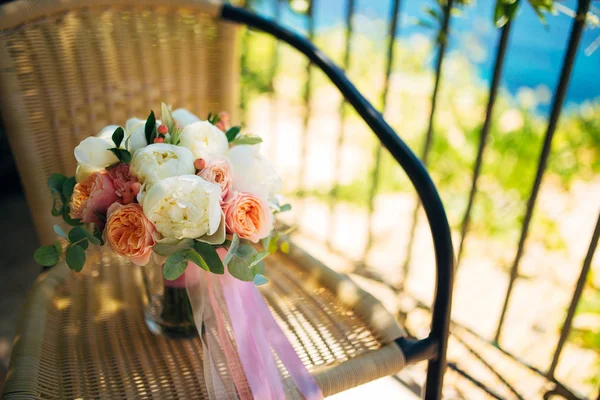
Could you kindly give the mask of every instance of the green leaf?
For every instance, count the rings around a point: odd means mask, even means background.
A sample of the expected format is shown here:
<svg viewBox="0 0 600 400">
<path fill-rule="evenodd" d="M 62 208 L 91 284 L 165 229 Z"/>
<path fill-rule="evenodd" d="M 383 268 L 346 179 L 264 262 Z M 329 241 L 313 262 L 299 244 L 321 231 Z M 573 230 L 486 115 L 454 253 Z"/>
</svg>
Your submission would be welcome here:
<svg viewBox="0 0 600 400">
<path fill-rule="evenodd" d="M 254 255 L 252 262 L 249 265 L 249 267 L 253 267 L 259 263 L 271 254 L 269 251 L 263 251 Z"/>
<path fill-rule="evenodd" d="M 59 254 L 54 246 L 43 246 L 38 248 L 34 254 L 34 258 L 38 264 L 49 267 L 55 265 L 59 260 Z"/>
<path fill-rule="evenodd" d="M 63 207 L 62 214 L 63 220 L 68 224 L 72 226 L 77 226 L 81 225 L 81 221 L 78 219 L 74 219 L 70 217 L 70 208 L 68 204 L 65 204 Z"/>
<path fill-rule="evenodd" d="M 290 247 L 290 246 L 289 242 L 285 241 L 280 244 L 280 248 L 283 253 L 289 253 Z"/>
<path fill-rule="evenodd" d="M 227 130 L 226 135 L 228 142 L 232 142 L 234 140 L 241 130 L 241 127 L 239 126 L 234 126 Z"/>
<path fill-rule="evenodd" d="M 228 269 L 232 276 L 243 281 L 247 281 L 252 282 L 255 274 L 254 269 L 249 266 L 257 252 L 251 245 L 240 245 L 235 252 L 228 264 Z M 256 267 L 259 267 L 260 263 Z"/>
<path fill-rule="evenodd" d="M 62 194 L 64 198 L 67 203 L 69 202 L 74 190 L 75 184 L 76 186 L 76 181 L 75 177 L 70 177 L 65 180 L 62 187 Z"/>
<path fill-rule="evenodd" d="M 99 238 L 95 235 L 95 231 L 94 233 L 91 232 L 87 229 L 83 227 L 79 227 L 83 233 L 84 233 L 90 243 L 97 245 L 103 245 L 101 238 Z"/>
<path fill-rule="evenodd" d="M 166 280 L 174 280 L 180 277 L 184 273 L 187 266 L 188 262 L 186 258 L 182 252 L 172 254 L 168 257 L 164 265 L 163 274 Z"/>
<path fill-rule="evenodd" d="M 223 262 L 224 265 L 227 265 L 235 253 L 240 243 L 240 239 L 238 235 L 234 233 L 233 236 L 232 240 L 229 247 L 227 254 L 224 259 Z"/>
<path fill-rule="evenodd" d="M 64 206 L 61 200 L 61 207 L 57 207 L 58 199 L 56 198 L 60 197 L 58 194 L 54 193 L 52 194 L 53 198 L 53 203 L 51 211 L 52 216 L 58 217 L 59 216 L 63 214 L 63 210 Z"/>
<path fill-rule="evenodd" d="M 63 194 L 63 187 L 64 183 L 67 178 L 67 177 L 61 174 L 56 173 L 51 175 L 48 179 L 48 185 L 52 192 L 58 193 L 61 197 Z"/>
<path fill-rule="evenodd" d="M 62 251 L 63 251 L 62 247 L 59 241 L 57 240 L 55 240 L 53 244 L 55 249 L 59 256 L 59 258 L 61 254 L 62 256 Z"/>
<path fill-rule="evenodd" d="M 158 254 L 162 256 L 169 256 L 180 251 L 189 249 L 189 248 L 193 247 L 194 243 L 193 239 L 184 239 L 174 244 L 158 243 L 153 246 L 153 251 Z"/>
<path fill-rule="evenodd" d="M 118 127 L 113 133 L 112 136 L 112 140 L 114 143 L 116 148 L 119 148 L 123 140 L 125 135 L 124 131 L 122 127 Z"/>
<path fill-rule="evenodd" d="M 281 206 L 280 207 L 279 212 L 283 212 L 290 211 L 292 207 L 290 204 L 285 204 Z"/>
<path fill-rule="evenodd" d="M 215 248 L 211 245 L 207 243 L 201 242 L 194 242 L 194 249 L 204 260 L 209 268 L 210 272 L 217 274 L 224 274 L 224 267 L 223 263 L 218 254 Z"/>
<path fill-rule="evenodd" d="M 123 163 L 127 164 L 130 162 L 132 157 L 130 152 L 128 150 L 117 148 L 110 148 L 109 151 L 110 151 Z"/>
<path fill-rule="evenodd" d="M 210 268 L 206 262 L 201 255 L 197 253 L 194 249 L 190 248 L 190 249 L 185 250 L 183 254 L 184 254 L 185 258 L 195 264 L 199 267 L 207 271 L 210 271 Z"/>
<path fill-rule="evenodd" d="M 104 241 L 102 236 L 102 232 L 97 225 L 94 225 L 94 229 L 93 236 L 100 242 L 100 246 L 102 246 L 104 245 Z"/>
<path fill-rule="evenodd" d="M 86 229 L 81 226 L 77 226 L 69 230 L 68 239 L 72 245 L 68 247 L 74 247 L 75 245 L 80 247 L 84 250 L 86 250 L 89 244 L 87 238 Z"/>
<path fill-rule="evenodd" d="M 154 140 L 155 137 L 156 139 L 156 119 L 153 111 L 151 111 L 149 115 L 145 124 L 145 135 L 147 143 L 148 144 L 152 144 Z"/>
<path fill-rule="evenodd" d="M 67 264 L 69 268 L 77 272 L 81 271 L 84 265 L 86 260 L 86 256 L 85 252 L 83 248 L 78 246 L 71 246 L 66 249 L 65 257 Z"/>
<path fill-rule="evenodd" d="M 264 275 L 260 274 L 256 274 L 253 279 L 253 283 L 257 286 L 260 286 L 265 284 L 269 282 L 269 281 Z"/>
<path fill-rule="evenodd" d="M 171 110 L 170 110 L 168 105 L 163 102 L 161 102 L 161 113 L 162 123 L 166 125 L 168 129 L 168 132 L 172 134 L 175 130 L 175 122 L 172 115 Z"/>
<path fill-rule="evenodd" d="M 273 254 L 278 251 L 277 250 L 277 245 L 279 238 L 279 234 L 277 231 L 273 230 L 269 236 L 267 238 L 263 239 L 263 248 L 271 254 Z"/>
<path fill-rule="evenodd" d="M 53 227 L 55 233 L 60 236 L 68 240 L 68 238 L 66 234 L 62 228 L 58 225 L 55 224 Z"/>
<path fill-rule="evenodd" d="M 233 146 L 240 145 L 252 145 L 262 143 L 263 139 L 257 136 L 248 135 L 244 135 L 244 136 L 239 137 L 229 143 Z"/>
</svg>

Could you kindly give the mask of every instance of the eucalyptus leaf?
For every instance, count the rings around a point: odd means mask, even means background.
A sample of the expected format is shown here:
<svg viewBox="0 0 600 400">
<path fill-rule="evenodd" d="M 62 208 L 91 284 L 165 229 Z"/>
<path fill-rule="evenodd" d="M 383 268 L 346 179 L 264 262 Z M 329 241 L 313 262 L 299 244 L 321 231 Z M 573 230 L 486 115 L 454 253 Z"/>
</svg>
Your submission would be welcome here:
<svg viewBox="0 0 600 400">
<path fill-rule="evenodd" d="M 94 233 L 91 232 L 87 229 L 83 227 L 80 227 L 81 229 L 84 233 L 90 243 L 97 245 L 103 245 L 101 238 L 97 237 Z"/>
<path fill-rule="evenodd" d="M 228 264 L 228 269 L 232 276 L 243 281 L 247 281 L 252 282 L 255 274 L 253 268 L 249 267 L 249 266 L 257 252 L 251 245 L 239 245 Z"/>
<path fill-rule="evenodd" d="M 119 128 L 116 128 L 112 135 L 112 140 L 115 145 L 116 148 L 119 148 L 123 140 L 125 135 L 124 131 L 122 127 L 117 127 Z"/>
<path fill-rule="evenodd" d="M 52 191 L 60 195 L 61 196 L 63 196 L 63 185 L 67 177 L 61 174 L 57 173 L 51 175 L 48 179 L 48 185 L 51 190 Z"/>
<path fill-rule="evenodd" d="M 216 250 L 212 245 L 202 242 L 194 242 L 194 249 L 204 260 L 207 265 L 210 272 L 217 274 L 224 274 L 224 267 L 223 263 L 218 254 Z"/>
<path fill-rule="evenodd" d="M 67 203 L 68 203 L 73 193 L 75 185 L 76 185 L 76 181 L 75 177 L 70 177 L 66 179 L 65 180 L 62 187 L 62 193 L 63 197 Z"/>
<path fill-rule="evenodd" d="M 86 256 L 85 252 L 83 248 L 78 246 L 71 246 L 66 249 L 65 256 L 66 261 L 69 268 L 77 272 L 81 271 L 84 265 L 86 260 Z"/>
<path fill-rule="evenodd" d="M 145 134 L 146 140 L 148 144 L 152 144 L 156 135 L 156 120 L 155 115 L 153 111 L 151 111 L 146 121 L 145 126 Z"/>
<path fill-rule="evenodd" d="M 54 246 L 43 246 L 38 248 L 34 254 L 34 258 L 37 263 L 43 266 L 47 266 L 47 267 L 55 265 L 59 260 L 59 254 Z"/>
<path fill-rule="evenodd" d="M 61 254 L 62 256 L 62 252 L 63 250 L 61 244 L 58 240 L 55 240 L 53 244 L 55 249 L 59 256 L 59 258 Z"/>
<path fill-rule="evenodd" d="M 169 256 L 173 254 L 190 248 L 194 245 L 194 241 L 191 239 L 184 239 L 179 242 L 174 244 L 162 243 L 158 243 L 153 246 L 153 251 L 162 256 Z"/>
<path fill-rule="evenodd" d="M 187 268 L 188 262 L 186 258 L 182 252 L 172 254 L 168 257 L 164 265 L 163 274 L 166 280 L 174 280 L 180 277 L 184 273 L 186 268 Z"/>
<path fill-rule="evenodd" d="M 84 227 L 80 226 L 76 226 L 69 231 L 68 239 L 72 245 L 68 247 L 74 247 L 75 245 L 80 247 L 85 251 L 88 247 L 89 243 L 88 243 L 86 231 Z"/>
<path fill-rule="evenodd" d="M 253 279 L 253 283 L 257 286 L 260 286 L 268 283 L 269 281 L 264 275 L 260 274 L 256 274 Z"/>
<path fill-rule="evenodd" d="M 249 267 L 253 267 L 263 260 L 271 254 L 269 251 L 263 251 L 254 255 L 252 262 L 249 265 Z"/>
<path fill-rule="evenodd" d="M 208 265 L 201 255 L 196 252 L 193 248 L 189 248 L 191 249 L 188 249 L 183 253 L 186 259 L 197 265 L 199 267 L 207 271 L 211 271 Z"/>
<path fill-rule="evenodd" d="M 257 136 L 245 135 L 243 136 L 239 137 L 230 142 L 231 147 L 232 146 L 241 145 L 253 145 L 257 144 L 262 143 L 263 139 Z"/>
<path fill-rule="evenodd" d="M 279 212 L 283 212 L 290 211 L 292 207 L 290 204 L 285 204 L 281 206 L 280 207 Z"/>
<path fill-rule="evenodd" d="M 101 243 L 98 245 L 102 246 L 104 245 L 104 241 L 102 235 L 102 230 L 96 225 L 94 225 L 94 227 L 93 236 Z"/>
<path fill-rule="evenodd" d="M 234 233 L 233 236 L 232 240 L 229 247 L 227 254 L 224 259 L 223 262 L 224 265 L 227 265 L 237 250 L 238 247 L 240 243 L 240 239 L 238 235 Z"/>
<path fill-rule="evenodd" d="M 55 193 L 52 193 L 53 199 L 53 203 L 51 211 L 51 215 L 57 217 L 62 215 L 63 213 L 63 205 L 61 200 L 60 202 L 61 207 L 58 207 L 59 200 L 57 199 L 61 196 Z"/>
<path fill-rule="evenodd" d="M 131 160 L 132 156 L 130 152 L 128 150 L 117 148 L 109 148 L 111 149 L 107 149 L 112 152 L 122 163 L 128 164 Z"/>
<path fill-rule="evenodd" d="M 239 126 L 234 126 L 236 127 L 231 127 L 231 128 L 227 130 L 226 135 L 228 142 L 232 142 L 240 132 L 241 131 L 241 127 Z"/>
<path fill-rule="evenodd" d="M 68 240 L 67 234 L 64 231 L 60 226 L 55 224 L 53 227 L 54 232 L 58 235 Z"/>
<path fill-rule="evenodd" d="M 77 226 L 81 225 L 81 221 L 79 219 L 75 219 L 71 218 L 70 213 L 70 208 L 68 204 L 64 204 L 62 211 L 62 216 L 64 221 L 68 224 L 72 226 Z"/>
</svg>

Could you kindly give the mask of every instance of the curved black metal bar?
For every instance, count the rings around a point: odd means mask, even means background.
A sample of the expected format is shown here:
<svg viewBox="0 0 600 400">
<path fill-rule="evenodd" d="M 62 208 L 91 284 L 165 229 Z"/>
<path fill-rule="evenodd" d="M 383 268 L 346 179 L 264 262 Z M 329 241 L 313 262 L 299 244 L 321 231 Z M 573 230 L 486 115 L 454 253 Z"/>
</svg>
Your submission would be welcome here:
<svg viewBox="0 0 600 400">
<path fill-rule="evenodd" d="M 440 398 L 443 378 L 446 367 L 446 351 L 449 332 L 450 314 L 454 273 L 454 257 L 450 229 L 441 199 L 426 169 L 419 159 L 384 120 L 382 116 L 354 86 L 345 75 L 328 57 L 305 38 L 285 28 L 274 22 L 257 15 L 245 9 L 226 4 L 222 8 L 221 17 L 225 20 L 244 24 L 264 31 L 289 44 L 304 54 L 325 73 L 364 120 L 405 171 L 419 195 L 428 219 L 434 244 L 437 274 L 436 290 L 433 307 L 430 336 L 417 344 L 400 339 L 396 342 L 404 348 L 409 361 L 420 359 L 429 359 L 425 396 L 428 399 Z"/>
</svg>

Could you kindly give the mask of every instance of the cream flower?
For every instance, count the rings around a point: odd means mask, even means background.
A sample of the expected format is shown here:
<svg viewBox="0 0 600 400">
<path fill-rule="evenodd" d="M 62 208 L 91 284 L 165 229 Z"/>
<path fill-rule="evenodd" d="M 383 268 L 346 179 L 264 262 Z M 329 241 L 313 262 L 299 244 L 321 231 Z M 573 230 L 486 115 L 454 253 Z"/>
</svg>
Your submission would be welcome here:
<svg viewBox="0 0 600 400">
<path fill-rule="evenodd" d="M 226 156 L 228 154 L 229 146 L 226 136 L 222 131 L 207 121 L 198 121 L 185 126 L 180 136 L 180 145 L 189 149 L 195 158 L 201 158 L 209 161 L 214 158 Z"/>
<path fill-rule="evenodd" d="M 184 175 L 167 178 L 156 182 L 148 191 L 144 197 L 142 205 L 144 213 L 162 235 L 167 239 L 174 239 L 190 238 L 195 239 L 215 234 L 223 224 L 223 216 L 220 205 L 221 190 L 219 186 L 194 175 Z"/>
<path fill-rule="evenodd" d="M 144 120 L 137 118 L 132 118 L 127 120 L 125 128 L 126 135 L 129 139 L 128 144 L 128 149 L 132 155 L 138 150 L 148 145 L 146 140 L 145 129 L 146 120 Z M 155 122 L 157 127 L 162 123 L 159 119 Z"/>
<path fill-rule="evenodd" d="M 190 151 L 184 147 L 161 143 L 149 145 L 140 149 L 134 153 L 131 163 L 131 172 L 143 185 L 151 185 L 160 180 L 174 176 L 190 174 L 194 174 L 195 170 L 194 165 L 194 157 Z"/>
<path fill-rule="evenodd" d="M 230 151 L 230 155 L 229 159 L 233 170 L 233 190 L 237 192 L 247 192 L 263 199 L 269 199 L 273 197 L 281 191 L 282 181 L 272 164 L 260 155 L 258 146 L 254 145 L 239 145 L 233 147 Z"/>
<path fill-rule="evenodd" d="M 186 109 L 181 108 L 173 111 L 172 116 L 178 126 L 182 128 L 192 123 L 202 121 L 198 117 Z"/>
</svg>

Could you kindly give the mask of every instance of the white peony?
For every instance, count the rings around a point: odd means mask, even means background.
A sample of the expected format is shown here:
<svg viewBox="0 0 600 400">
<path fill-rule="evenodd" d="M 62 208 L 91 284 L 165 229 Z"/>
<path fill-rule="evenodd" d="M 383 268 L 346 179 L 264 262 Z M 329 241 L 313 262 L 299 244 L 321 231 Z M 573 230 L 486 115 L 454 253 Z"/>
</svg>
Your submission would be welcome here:
<svg viewBox="0 0 600 400">
<path fill-rule="evenodd" d="M 174 119 L 179 127 L 183 128 L 188 125 L 192 123 L 202 121 L 198 117 L 186 109 L 181 108 L 173 111 L 172 114 L 173 119 Z"/>
<path fill-rule="evenodd" d="M 248 192 L 262 199 L 271 199 L 281 191 L 282 185 L 282 181 L 272 164 L 260 155 L 259 150 L 259 146 L 253 145 L 239 145 L 233 147 L 230 151 L 230 155 L 229 159 L 232 167 L 233 177 L 233 191 Z"/>
<path fill-rule="evenodd" d="M 144 197 L 142 205 L 144 213 L 162 235 L 167 239 L 177 238 L 175 239 L 190 238 L 195 239 L 216 234 L 219 230 L 223 230 L 221 244 L 224 239 L 224 226 L 222 222 L 223 216 L 220 205 L 221 190 L 218 185 L 206 181 L 195 175 L 183 175 L 167 178 L 156 182 L 148 191 Z"/>
<path fill-rule="evenodd" d="M 132 174 L 136 176 L 141 183 L 145 185 L 151 185 L 162 179 L 175 176 L 195 173 L 194 161 L 194 157 L 190 151 L 184 147 L 161 143 L 149 145 L 140 149 L 134 153 L 130 166 Z"/>
<path fill-rule="evenodd" d="M 198 121 L 185 126 L 180 136 L 180 145 L 186 147 L 191 151 L 195 158 L 201 158 L 209 161 L 215 158 L 227 156 L 229 149 L 228 141 L 225 134 L 219 129 L 207 121 Z"/>
<path fill-rule="evenodd" d="M 132 155 L 138 150 L 148 145 L 146 138 L 145 131 L 145 127 L 146 121 L 138 118 L 132 118 L 127 120 L 125 128 L 126 138 L 129 138 L 128 149 Z M 157 128 L 161 123 L 161 120 L 157 120 L 156 124 Z"/>
<path fill-rule="evenodd" d="M 76 173 L 76 178 L 78 182 L 84 181 L 86 177 L 93 172 L 101 170 L 108 166 L 118 162 L 118 158 L 108 149 L 115 147 L 112 138 L 112 134 L 118 125 L 109 125 L 104 128 L 95 136 L 91 136 L 84 139 L 74 150 L 74 155 L 77 161 L 78 165 Z"/>
</svg>

